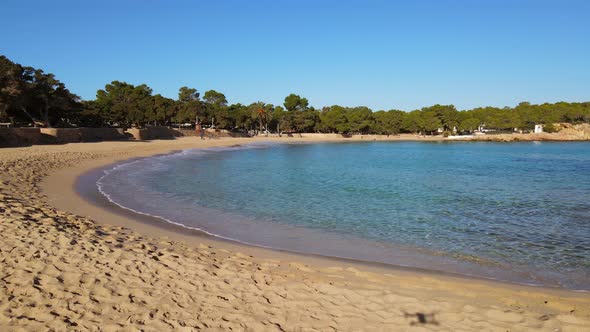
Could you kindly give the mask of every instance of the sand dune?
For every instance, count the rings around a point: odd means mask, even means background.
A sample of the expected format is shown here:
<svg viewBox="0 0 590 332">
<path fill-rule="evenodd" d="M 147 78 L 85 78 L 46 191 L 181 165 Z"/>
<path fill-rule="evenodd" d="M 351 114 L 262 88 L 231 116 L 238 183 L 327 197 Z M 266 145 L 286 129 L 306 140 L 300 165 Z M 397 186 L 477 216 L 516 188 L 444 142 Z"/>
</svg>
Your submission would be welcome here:
<svg viewBox="0 0 590 332">
<path fill-rule="evenodd" d="M 442 330 L 457 331 L 590 331 L 590 294 L 584 293 L 513 285 L 392 269 L 373 269 L 345 261 L 325 260 L 274 252 L 197 237 L 188 240 L 145 228 L 131 228 L 109 214 L 97 214 L 80 204 L 72 208 L 77 214 L 55 207 L 56 191 L 62 201 L 75 202 L 76 198 L 70 182 L 81 170 L 122 159 L 191 147 L 228 145 L 252 141 L 248 139 L 222 139 L 203 142 L 192 138 L 170 141 L 82 143 L 57 146 L 0 149 L 0 330 L 55 330 L 150 331 L 179 330 L 316 331 L 345 330 L 410 331 Z M 53 181 L 47 190 L 55 192 L 49 196 L 40 189 L 41 180 L 60 169 L 62 184 Z"/>
</svg>

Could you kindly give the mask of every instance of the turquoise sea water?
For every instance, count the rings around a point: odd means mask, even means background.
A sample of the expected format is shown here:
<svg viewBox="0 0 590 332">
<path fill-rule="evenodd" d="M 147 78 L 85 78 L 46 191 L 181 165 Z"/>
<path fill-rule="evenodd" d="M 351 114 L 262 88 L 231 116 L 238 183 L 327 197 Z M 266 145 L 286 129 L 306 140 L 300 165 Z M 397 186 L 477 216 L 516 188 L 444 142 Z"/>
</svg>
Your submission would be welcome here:
<svg viewBox="0 0 590 332">
<path fill-rule="evenodd" d="M 590 290 L 590 143 L 487 143 L 463 142 L 441 143 L 411 142 L 367 142 L 332 144 L 258 144 L 206 150 L 189 150 L 170 155 L 142 159 L 110 169 L 99 182 L 100 189 L 112 201 L 124 207 L 223 237 L 269 247 L 445 271 L 526 283 Z"/>
</svg>

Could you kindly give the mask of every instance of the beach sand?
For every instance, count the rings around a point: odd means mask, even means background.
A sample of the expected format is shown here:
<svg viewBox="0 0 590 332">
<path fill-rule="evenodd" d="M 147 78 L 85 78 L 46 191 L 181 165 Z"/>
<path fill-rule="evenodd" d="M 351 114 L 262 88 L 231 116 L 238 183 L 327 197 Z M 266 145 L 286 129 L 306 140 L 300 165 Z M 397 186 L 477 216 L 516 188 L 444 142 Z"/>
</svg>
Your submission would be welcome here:
<svg viewBox="0 0 590 332">
<path fill-rule="evenodd" d="M 116 211 L 111 207 L 91 204 L 77 194 L 74 185 L 80 175 L 92 169 L 127 159 L 184 149 L 242 144 L 264 139 L 229 138 L 201 141 L 193 137 L 167 141 L 102 142 L 0 149 L 0 331 L 29 330 L 163 331 L 168 330 L 328 331 L 333 330 L 422 331 L 435 330 L 462 331 L 590 331 L 590 293 L 518 285 L 389 267 L 372 266 L 349 261 L 300 255 L 237 244 L 198 234 L 185 234 L 172 227 Z M 308 141 L 313 139 L 274 138 L 285 142 Z"/>
</svg>

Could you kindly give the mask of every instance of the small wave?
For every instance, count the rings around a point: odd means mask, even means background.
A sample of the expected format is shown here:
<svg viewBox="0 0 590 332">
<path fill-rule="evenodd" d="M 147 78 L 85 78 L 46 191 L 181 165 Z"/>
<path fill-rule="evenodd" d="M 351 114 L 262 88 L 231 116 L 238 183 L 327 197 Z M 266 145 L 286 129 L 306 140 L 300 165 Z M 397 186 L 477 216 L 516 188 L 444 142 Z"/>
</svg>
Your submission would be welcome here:
<svg viewBox="0 0 590 332">
<path fill-rule="evenodd" d="M 260 222 L 265 220 L 265 216 L 251 215 L 253 224 L 246 220 L 246 225 L 250 224 L 251 228 L 238 226 L 241 231 L 236 231 L 236 227 L 227 228 L 228 225 L 240 225 L 242 218 L 249 218 L 246 210 L 242 209 L 242 205 L 233 203 L 231 194 L 236 194 L 236 197 L 251 197 L 251 191 L 261 187 L 257 186 L 269 179 L 267 175 L 260 181 L 248 180 L 251 178 L 256 179 L 256 172 L 263 172 L 256 166 L 267 158 L 276 157 L 273 153 L 261 153 L 252 159 L 250 154 L 245 156 L 244 164 L 240 163 L 243 154 L 236 154 L 226 160 L 226 156 L 218 158 L 206 158 L 207 155 L 229 151 L 236 151 L 248 149 L 262 149 L 271 147 L 281 143 L 258 142 L 245 145 L 238 144 L 225 147 L 202 149 L 188 149 L 168 154 L 133 160 L 116 165 L 104 171 L 104 173 L 96 182 L 98 190 L 108 201 L 121 208 L 140 215 L 156 218 L 169 224 L 200 232 L 216 238 L 271 249 L 286 250 L 298 253 L 313 254 L 336 258 L 357 259 L 405 267 L 413 267 L 439 270 L 435 265 L 417 264 L 413 262 L 405 264 L 378 255 L 384 252 L 383 248 L 370 253 L 377 256 L 358 257 L 364 255 L 348 250 L 343 250 L 337 245 L 329 250 L 325 250 L 328 244 L 312 244 L 308 247 L 298 244 L 294 246 L 290 243 L 281 240 L 285 234 L 289 234 L 293 237 L 295 233 L 289 233 L 288 229 L 267 225 L 274 230 L 275 240 L 264 236 L 274 231 L 264 231 L 265 226 Z M 479 252 L 460 251 L 462 245 L 454 246 L 450 248 L 431 248 L 441 252 L 433 256 L 452 258 L 453 263 L 442 261 L 437 261 L 443 270 L 451 273 L 484 278 L 492 280 L 509 280 L 516 283 L 534 286 L 549 286 L 558 284 L 562 287 L 571 289 L 577 286 L 562 284 L 564 276 L 559 276 L 545 271 L 538 275 L 534 274 L 526 277 L 518 277 L 524 273 L 533 273 L 527 265 L 515 265 L 518 261 L 509 260 L 505 261 L 480 257 Z M 325 163 L 324 153 L 334 155 L 333 150 L 323 149 L 321 154 L 317 153 L 318 147 L 300 150 L 312 165 L 305 168 L 308 178 L 311 173 L 317 174 L 328 168 L 316 161 Z M 441 232 L 447 230 L 438 224 L 436 230 L 423 233 L 423 228 L 432 224 L 414 223 L 403 229 L 422 233 L 422 237 L 427 239 L 426 247 L 430 248 L 429 243 L 433 241 L 430 237 L 431 233 L 440 237 L 447 234 Z M 289 170 L 282 158 L 287 154 L 280 150 L 280 162 L 274 172 L 266 173 L 275 176 L 272 181 L 279 181 L 276 188 L 286 188 L 278 179 L 289 179 L 293 173 L 284 173 L 284 169 Z M 469 226 L 468 232 L 459 227 L 457 232 L 462 231 L 465 239 L 462 244 L 486 230 L 485 225 L 479 225 L 484 229 L 480 231 L 474 226 Z M 472 273 L 456 268 L 454 261 L 464 262 L 484 268 L 469 271 L 478 271 Z M 326 184 L 312 178 L 310 188 L 316 190 L 321 183 L 321 189 L 327 189 Z M 372 191 L 363 195 L 363 197 L 386 197 L 387 192 L 374 192 Z M 193 161 L 202 157 L 206 157 L 203 167 L 196 167 Z M 204 188 L 212 188 L 206 194 L 192 196 L 194 188 L 198 188 L 196 192 L 202 192 Z M 180 172 L 188 171 L 189 177 L 176 177 L 176 168 Z M 290 159 L 297 168 L 303 158 L 299 154 L 299 158 Z M 364 187 L 360 185 L 349 192 L 356 193 L 363 192 Z M 509 226 L 520 227 L 522 222 L 519 218 L 518 223 L 504 222 Z M 135 194 L 131 196 L 121 191 L 125 188 L 132 189 Z M 209 216 L 196 220 L 192 217 L 203 213 Z M 332 215 L 324 215 L 317 216 L 321 219 L 331 220 Z M 408 214 L 403 210 L 399 210 L 403 212 L 397 218 L 401 220 Z M 297 189 L 290 186 L 288 190 L 281 193 L 287 195 L 293 190 Z M 290 219 L 286 219 L 285 224 L 292 226 L 298 224 L 292 223 Z M 450 204 L 446 198 L 441 200 L 440 204 Z M 167 199 L 171 199 L 168 209 L 164 204 Z M 194 203 L 197 210 L 190 210 L 189 206 Z M 321 232 L 330 230 L 326 229 L 314 230 L 311 226 L 310 230 Z M 299 192 L 312 192 L 303 187 Z M 297 156 L 297 149 L 291 149 L 295 152 L 288 154 Z M 579 281 L 574 270 L 571 275 Z M 372 182 L 368 182 L 367 186 L 377 186 Z M 262 204 L 259 209 L 264 209 L 269 206 Z M 330 174 L 319 179 L 330 179 Z M 359 160 L 355 159 L 354 168 L 358 165 Z M 116 172 L 118 173 L 109 180 L 109 176 Z M 285 205 L 275 205 L 284 210 Z M 357 209 L 362 212 L 363 208 L 360 204 Z M 587 291 L 584 286 L 577 291 Z M 301 222 L 300 227 L 309 226 Z M 334 192 L 322 198 L 331 197 Z M 281 197 L 284 195 L 275 195 L 269 197 Z M 314 202 L 310 197 L 306 202 Z M 180 204 L 174 205 L 176 198 Z M 299 237 L 307 233 L 297 233 Z M 321 237 L 311 237 L 314 241 Z M 216 165 L 212 168 L 207 168 L 208 165 Z M 360 201 L 354 200 L 353 206 Z M 177 163 L 170 159 L 179 159 Z M 170 168 L 171 172 L 166 172 L 166 168 Z M 439 216 L 444 216 L 445 209 Z M 225 190 L 230 187 L 238 189 Z M 515 241 L 510 239 L 502 239 L 506 241 Z M 333 239 L 326 236 L 327 241 Z M 356 227 L 354 223 L 349 228 Z M 199 174 L 192 174 L 195 170 Z M 471 218 L 478 218 L 479 214 Z M 498 256 L 502 257 L 500 253 L 493 257 Z M 502 273 L 493 273 L 500 270 Z M 310 173 L 309 169 L 316 171 Z M 363 240 L 375 240 L 363 238 Z"/>
<path fill-rule="evenodd" d="M 256 142 L 243 145 L 236 144 L 232 146 L 226 147 L 199 149 L 186 149 L 173 153 L 136 159 L 132 161 L 118 164 L 109 169 L 105 169 L 103 175 L 96 180 L 96 185 L 99 192 L 103 196 L 111 203 L 123 209 L 142 215 L 159 219 L 170 224 L 194 231 L 198 231 L 214 237 L 239 243 L 271 249 L 281 249 L 269 246 L 259 245 L 261 244 L 251 243 L 213 233 L 201 228 L 189 226 L 169 219 L 165 217 L 140 211 L 121 204 L 114 199 L 104 189 L 105 184 L 104 180 L 114 172 L 123 169 L 133 166 L 148 159 L 154 159 L 158 160 L 188 156 L 204 155 L 213 152 L 232 151 L 246 149 L 267 148 L 281 143 L 272 142 Z M 156 167 L 153 162 L 149 166 Z"/>
</svg>

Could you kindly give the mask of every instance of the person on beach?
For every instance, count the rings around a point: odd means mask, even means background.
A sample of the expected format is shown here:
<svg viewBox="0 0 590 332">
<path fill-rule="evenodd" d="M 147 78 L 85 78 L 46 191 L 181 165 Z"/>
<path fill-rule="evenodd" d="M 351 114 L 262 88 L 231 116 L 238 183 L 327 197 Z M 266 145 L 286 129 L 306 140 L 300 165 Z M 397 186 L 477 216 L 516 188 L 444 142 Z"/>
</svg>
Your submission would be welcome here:
<svg viewBox="0 0 590 332">
<path fill-rule="evenodd" d="M 204 140 L 204 131 L 201 125 L 202 124 L 197 123 L 196 126 L 196 135 L 197 133 L 198 137 L 199 135 L 201 140 Z"/>
</svg>

